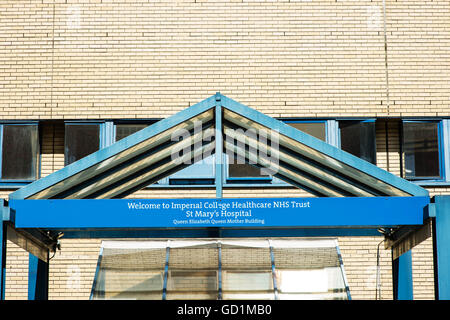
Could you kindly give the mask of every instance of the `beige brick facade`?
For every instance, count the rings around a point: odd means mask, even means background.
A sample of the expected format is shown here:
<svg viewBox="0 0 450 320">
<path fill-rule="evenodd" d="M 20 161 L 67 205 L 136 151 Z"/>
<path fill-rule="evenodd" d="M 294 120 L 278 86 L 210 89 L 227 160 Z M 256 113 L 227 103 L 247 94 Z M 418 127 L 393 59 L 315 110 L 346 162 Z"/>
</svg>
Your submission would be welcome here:
<svg viewBox="0 0 450 320">
<path fill-rule="evenodd" d="M 385 300 L 393 298 L 392 287 L 391 252 L 383 249 L 383 244 L 380 244 L 379 287 L 377 281 L 377 247 L 383 239 L 382 237 L 339 237 L 338 240 L 352 299 L 363 300 L 374 300 L 377 296 L 377 287 L 379 291 L 378 297 Z M 50 262 L 49 299 L 89 299 L 96 269 L 101 240 L 83 239 L 84 240 L 67 239 L 62 241 L 62 250 L 57 252 Z M 432 247 L 431 238 L 413 249 L 413 273 L 414 299 L 434 299 L 434 289 Z M 6 293 L 6 299 L 27 299 L 28 271 L 28 254 L 23 250 L 8 242 Z"/>
<path fill-rule="evenodd" d="M 0 105 L 4 119 L 121 118 L 161 118 L 172 114 L 218 91 L 271 116 L 424 116 L 448 115 L 449 80 L 448 34 L 450 26 L 450 3 L 446 1 L 386 1 L 386 22 L 387 56 L 385 50 L 383 0 L 336 1 L 332 0 L 290 1 L 157 0 L 153 1 L 1 0 L 0 5 L 0 57 Z"/>
<path fill-rule="evenodd" d="M 24 119 L 51 120 L 41 124 L 41 177 L 64 167 L 64 119 L 161 119 L 173 114 L 219 91 L 231 98 L 274 117 L 382 117 L 376 121 L 377 166 L 401 176 L 400 117 L 450 116 L 450 58 L 449 54 L 450 1 L 386 0 L 386 20 L 382 0 L 337 1 L 333 0 L 296 1 L 194 0 L 0 0 L 0 120 Z M 62 239 L 62 249 L 50 262 L 50 299 L 88 299 L 92 286 L 101 240 L 76 240 Z M 374 299 L 376 295 L 377 247 L 383 237 L 339 237 L 339 242 L 353 299 Z M 434 299 L 432 242 L 430 238 L 413 249 L 414 299 Z M 28 254 L 8 241 L 6 299 L 27 299 Z M 306 192 L 292 188 L 230 188 L 224 190 L 224 197 L 291 197 L 310 196 Z M 181 194 L 176 189 L 139 190 L 131 198 L 216 197 L 213 188 L 184 189 Z M 381 299 L 392 299 L 391 253 L 380 246 Z M 450 187 L 429 188 L 431 195 L 450 194 Z M 12 190 L 1 189 L 0 196 L 5 199 Z"/>
</svg>

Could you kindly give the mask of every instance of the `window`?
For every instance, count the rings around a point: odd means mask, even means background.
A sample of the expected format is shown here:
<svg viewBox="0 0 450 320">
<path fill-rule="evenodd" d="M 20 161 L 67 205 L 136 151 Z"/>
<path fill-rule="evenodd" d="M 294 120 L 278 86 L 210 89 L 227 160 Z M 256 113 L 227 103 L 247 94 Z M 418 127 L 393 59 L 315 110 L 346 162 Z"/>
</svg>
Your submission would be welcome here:
<svg viewBox="0 0 450 320">
<path fill-rule="evenodd" d="M 215 184 L 215 153 L 167 177 L 162 179 L 156 183 L 159 186 L 169 185 L 174 186 L 195 185 L 202 186 Z M 225 165 L 224 176 L 226 184 L 253 184 L 276 184 L 285 185 L 285 182 L 264 172 L 261 172 L 260 168 L 253 165 L 242 163 L 244 159 L 229 159 L 227 155 L 223 154 Z M 327 140 L 327 121 L 323 120 L 290 120 L 285 123 L 326 142 Z M 120 140 L 142 129 L 152 123 L 135 123 L 131 122 L 114 123 L 114 135 L 112 142 Z"/>
<path fill-rule="evenodd" d="M 376 164 L 376 150 L 375 127 L 375 121 L 371 120 L 362 121 L 356 120 L 358 121 L 339 121 L 340 137 L 340 141 L 341 149 L 371 163 Z"/>
<path fill-rule="evenodd" d="M 440 150 L 440 122 L 436 121 L 403 121 L 403 139 L 402 144 L 404 160 L 404 174 L 405 178 L 410 179 L 435 180 L 443 178 L 442 165 Z"/>
<path fill-rule="evenodd" d="M 115 140 L 116 142 L 134 133 L 143 129 L 149 125 L 145 124 L 116 124 L 115 129 Z"/>
<path fill-rule="evenodd" d="M 240 163 L 244 161 L 235 158 L 234 163 L 229 163 L 228 168 L 227 177 L 229 181 L 227 182 L 236 183 L 240 183 L 246 179 L 246 182 L 259 183 L 269 183 L 274 181 L 274 180 L 278 183 L 282 182 L 278 179 L 273 179 L 272 177 L 261 172 L 260 168 L 249 164 Z M 326 121 L 302 121 L 290 120 L 285 122 L 295 128 L 313 136 L 321 140 L 326 141 Z"/>
<path fill-rule="evenodd" d="M 186 163 L 188 166 L 181 170 L 176 172 L 170 176 L 164 181 L 161 181 L 161 185 L 163 183 L 171 185 L 213 185 L 215 181 L 215 155 L 208 153 L 204 153 L 200 156 L 196 157 L 190 163 Z M 205 128 L 205 124 L 202 124 L 204 130 Z M 191 134 L 195 134 L 195 128 L 193 133 L 192 131 Z"/>
<path fill-rule="evenodd" d="M 214 184 L 215 175 L 214 172 L 214 155 L 212 155 L 195 163 L 186 168 L 179 171 L 171 175 L 170 177 L 162 179 L 155 184 L 162 185 L 201 185 Z M 149 126 L 152 123 L 117 123 L 115 126 L 115 140 L 116 142 L 128 136 Z"/>
<path fill-rule="evenodd" d="M 316 122 L 294 121 L 286 121 L 286 123 L 295 128 L 306 133 L 315 137 L 323 141 L 326 141 L 326 124 L 324 121 Z"/>
<path fill-rule="evenodd" d="M 230 163 L 228 169 L 228 173 L 230 178 L 258 178 L 256 177 L 265 178 L 269 178 L 269 176 L 267 175 L 262 174 L 260 168 L 257 167 L 249 164 L 239 163 L 239 161 L 235 160 L 236 163 Z"/>
<path fill-rule="evenodd" d="M 100 124 L 74 123 L 66 123 L 65 128 L 65 165 L 68 165 L 100 149 Z"/>
<path fill-rule="evenodd" d="M 25 181 L 36 180 L 38 173 L 39 151 L 38 124 L 5 124 L 1 126 L 2 147 L 1 170 L 1 180 L 18 180 Z"/>
<path fill-rule="evenodd" d="M 212 155 L 200 160 L 185 168 L 171 175 L 168 179 L 168 183 L 171 185 L 210 185 L 214 184 L 215 180 L 215 155 Z"/>
</svg>

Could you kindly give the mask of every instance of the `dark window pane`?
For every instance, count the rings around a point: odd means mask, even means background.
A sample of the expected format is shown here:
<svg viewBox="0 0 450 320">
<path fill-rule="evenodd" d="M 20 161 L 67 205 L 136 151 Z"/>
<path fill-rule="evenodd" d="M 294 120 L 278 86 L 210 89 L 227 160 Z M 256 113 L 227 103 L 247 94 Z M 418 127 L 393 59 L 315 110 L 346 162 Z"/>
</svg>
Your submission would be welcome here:
<svg viewBox="0 0 450 320">
<path fill-rule="evenodd" d="M 315 137 L 323 141 L 326 141 L 326 126 L 325 122 L 317 122 L 311 123 L 305 122 L 295 123 L 291 122 L 291 123 L 288 122 L 289 125 L 297 129 Z"/>
<path fill-rule="evenodd" d="M 262 178 L 266 179 L 270 178 L 269 175 L 261 173 L 261 168 L 254 165 L 249 164 L 245 163 L 245 159 L 242 157 L 237 157 L 229 159 L 228 172 L 228 176 L 231 178 Z M 257 159 L 252 159 L 251 163 L 255 163 Z"/>
<path fill-rule="evenodd" d="M 341 149 L 371 163 L 376 164 L 376 151 L 375 128 L 375 122 L 347 121 L 340 121 L 339 124 L 341 136 Z"/>
<path fill-rule="evenodd" d="M 229 177 L 238 178 L 243 178 L 247 177 L 252 178 L 258 177 L 263 178 L 269 178 L 269 176 L 261 174 L 261 169 L 256 167 L 249 164 L 241 164 L 235 162 L 241 162 L 243 160 L 238 161 L 236 159 L 234 164 L 229 164 Z M 326 131 L 325 122 L 316 122 L 312 123 L 304 122 L 302 123 L 286 122 L 291 126 L 296 128 L 304 132 L 324 141 L 326 140 Z"/>
<path fill-rule="evenodd" d="M 116 127 L 116 142 L 134 133 L 143 129 L 148 126 L 145 124 L 117 124 Z"/>
<path fill-rule="evenodd" d="M 432 122 L 403 122 L 403 145 L 405 169 L 405 178 L 436 178 L 440 177 L 439 153 L 438 138 L 438 123 Z"/>
<path fill-rule="evenodd" d="M 244 178 L 245 177 L 268 177 L 268 175 L 265 175 L 261 174 L 261 169 L 252 165 L 248 164 L 242 164 L 236 163 L 238 164 L 230 164 L 229 167 L 229 176 L 232 177 L 236 177 L 236 178 L 240 177 Z M 234 161 L 237 162 L 237 160 Z"/>
<path fill-rule="evenodd" d="M 2 164 L 2 179 L 32 180 L 36 178 L 37 173 L 38 151 L 38 129 L 37 125 L 3 125 L 3 141 Z"/>
<path fill-rule="evenodd" d="M 99 141 L 100 125 L 66 125 L 65 130 L 65 165 L 68 165 L 98 150 L 99 150 Z"/>
<path fill-rule="evenodd" d="M 115 127 L 115 142 L 117 142 L 124 138 L 125 138 L 149 126 L 147 125 L 149 124 L 116 124 Z M 182 183 L 185 181 L 179 181 L 178 185 L 179 184 L 189 184 L 187 183 Z M 161 183 L 160 182 L 159 180 L 156 184 L 157 184 Z"/>
</svg>

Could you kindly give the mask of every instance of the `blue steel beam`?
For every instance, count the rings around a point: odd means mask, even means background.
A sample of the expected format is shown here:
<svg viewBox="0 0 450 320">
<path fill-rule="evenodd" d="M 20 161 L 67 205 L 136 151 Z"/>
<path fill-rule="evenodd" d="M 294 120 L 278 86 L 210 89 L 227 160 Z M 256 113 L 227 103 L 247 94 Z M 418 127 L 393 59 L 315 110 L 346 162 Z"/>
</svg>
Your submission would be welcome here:
<svg viewBox="0 0 450 320">
<path fill-rule="evenodd" d="M 15 214 L 15 228 L 65 229 L 139 228 L 160 228 L 237 227 L 269 228 L 278 227 L 342 227 L 346 228 L 365 227 L 394 227 L 404 225 L 422 225 L 424 208 L 429 204 L 429 197 L 368 197 L 344 198 L 235 198 L 213 199 L 97 199 L 67 200 L 11 200 L 8 205 Z"/>
<path fill-rule="evenodd" d="M 270 239 L 268 240 L 269 244 L 270 256 L 271 262 L 272 280 L 274 291 L 274 298 L 275 300 L 279 300 L 278 286 L 276 276 L 276 270 L 275 263 L 274 252 L 271 240 Z"/>
<path fill-rule="evenodd" d="M 48 300 L 48 293 L 49 269 L 49 265 L 48 260 L 44 261 L 29 253 L 29 265 L 28 288 L 28 300 Z"/>
<path fill-rule="evenodd" d="M 170 240 L 169 243 L 167 247 L 166 248 L 166 254 L 164 270 L 163 282 L 162 295 L 162 300 L 166 300 L 167 294 L 168 273 L 170 254 Z"/>
<path fill-rule="evenodd" d="M 221 99 L 222 95 L 218 92 L 215 96 L 215 100 L 216 104 L 215 109 L 215 126 L 216 130 L 215 141 L 215 148 L 216 152 L 215 161 L 215 178 L 216 194 L 216 198 L 222 198 L 223 192 L 223 154 L 222 156 L 223 150 L 223 138 L 222 133 L 223 129 L 222 124 L 222 104 Z"/>
<path fill-rule="evenodd" d="M 7 226 L 6 222 L 10 220 L 10 211 L 4 199 L 0 199 L 0 266 L 1 270 L 0 277 L 0 301 L 5 299 L 5 292 L 6 270 L 7 246 Z"/>
<path fill-rule="evenodd" d="M 1 210 L 0 213 L 0 265 L 1 269 L 0 278 L 0 300 L 4 300 L 5 298 L 5 290 L 6 270 L 6 252 L 7 254 L 6 247 L 6 236 L 7 238 L 6 231 L 6 225 L 3 220 L 3 210 Z"/>
<path fill-rule="evenodd" d="M 233 229 L 217 228 L 216 233 L 213 237 L 211 228 L 181 229 L 141 229 L 91 230 L 64 230 L 64 239 L 92 239 L 96 238 L 98 239 L 109 238 L 113 239 L 128 238 L 207 238 L 211 237 L 230 238 L 261 237 L 337 237 L 350 236 L 354 237 L 365 236 L 382 236 L 380 232 L 375 228 L 268 228 L 264 229 L 256 228 L 245 228 Z"/>
<path fill-rule="evenodd" d="M 223 284 L 222 265 L 222 249 L 221 244 L 222 243 L 218 242 L 218 300 L 222 300 L 223 298 Z"/>
<path fill-rule="evenodd" d="M 344 283 L 347 296 L 347 300 L 352 300 L 350 291 L 349 286 L 344 268 L 344 264 L 340 249 L 336 239 L 336 250 L 337 252 L 340 265 L 340 269 L 341 273 Z"/>
<path fill-rule="evenodd" d="M 435 202 L 434 219 L 433 242 L 435 254 L 434 257 L 435 287 L 435 296 L 437 300 L 450 300 L 450 196 L 446 195 L 447 196 L 435 196 Z"/>
<path fill-rule="evenodd" d="M 103 278 L 104 273 L 100 268 L 103 256 L 103 247 L 101 247 L 98 259 L 92 287 L 90 296 L 90 300 L 93 300 L 94 298 L 99 299 L 104 298 L 105 288 L 104 289 L 105 282 Z"/>
<path fill-rule="evenodd" d="M 393 286 L 394 300 L 413 300 L 413 289 L 412 266 L 412 259 L 411 250 L 402 255 L 398 258 L 392 261 Z"/>
</svg>

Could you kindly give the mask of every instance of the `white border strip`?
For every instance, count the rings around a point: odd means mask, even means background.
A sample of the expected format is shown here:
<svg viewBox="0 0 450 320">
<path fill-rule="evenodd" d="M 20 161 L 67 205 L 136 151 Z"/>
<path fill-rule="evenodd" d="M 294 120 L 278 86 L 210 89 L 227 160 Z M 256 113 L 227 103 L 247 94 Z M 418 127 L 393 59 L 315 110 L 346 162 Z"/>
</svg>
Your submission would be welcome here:
<svg viewBox="0 0 450 320">
<path fill-rule="evenodd" d="M 101 247 L 105 249 L 164 249 L 168 247 L 173 248 L 179 248 L 197 246 L 216 244 L 220 243 L 226 245 L 259 248 L 270 248 L 266 238 L 262 238 L 259 240 L 236 240 L 232 239 L 210 240 L 179 240 L 175 239 L 165 240 L 144 240 L 140 241 L 126 240 L 103 240 Z M 338 245 L 336 239 L 270 239 L 273 248 L 334 248 Z"/>
</svg>

